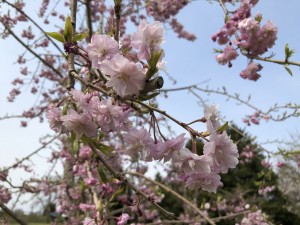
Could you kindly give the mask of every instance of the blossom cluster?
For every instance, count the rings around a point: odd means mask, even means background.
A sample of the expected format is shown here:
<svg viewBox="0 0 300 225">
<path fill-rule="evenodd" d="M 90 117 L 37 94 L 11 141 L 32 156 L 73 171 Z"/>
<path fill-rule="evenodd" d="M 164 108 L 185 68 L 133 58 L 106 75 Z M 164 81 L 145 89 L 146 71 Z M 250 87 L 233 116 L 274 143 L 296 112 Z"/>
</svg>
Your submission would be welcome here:
<svg viewBox="0 0 300 225">
<path fill-rule="evenodd" d="M 217 187 L 221 186 L 222 184 L 220 180 L 221 178 L 217 173 L 227 173 L 229 168 L 235 168 L 238 163 L 238 151 L 236 146 L 229 137 L 226 132 L 217 132 L 220 125 L 218 118 L 218 114 L 216 106 L 212 105 L 205 108 L 204 116 L 205 115 L 208 130 L 211 134 L 208 142 L 205 143 L 204 148 L 204 154 L 200 156 L 197 154 L 184 147 L 184 133 L 170 140 L 158 140 L 154 141 L 149 132 L 144 128 L 139 129 L 133 128 L 128 131 L 124 136 L 128 153 L 133 158 L 137 158 L 139 155 L 144 161 L 161 160 L 165 162 L 172 160 L 175 166 L 180 169 L 179 179 L 184 181 L 190 189 L 196 189 L 200 187 L 206 191 L 216 192 Z"/>
<path fill-rule="evenodd" d="M 244 220 L 242 220 L 240 225 L 257 225 L 255 224 L 264 225 L 269 225 L 271 224 L 267 222 L 267 220 L 261 211 L 262 210 L 257 210 L 257 211 L 246 214 L 248 215 L 242 219 Z"/>
<path fill-rule="evenodd" d="M 232 65 L 231 61 L 238 57 L 237 48 L 239 48 L 243 54 L 250 58 L 253 58 L 261 55 L 267 52 L 274 44 L 277 38 L 277 27 L 272 22 L 268 21 L 265 25 L 261 26 L 262 15 L 258 13 L 253 20 L 251 17 L 251 8 L 259 1 L 242 0 L 238 9 L 234 12 L 232 16 L 227 16 L 225 25 L 222 27 L 220 31 L 212 36 L 213 41 L 217 41 L 221 45 L 228 45 L 224 48 L 223 52 L 216 57 L 217 62 L 223 65 L 227 64 L 230 68 Z M 242 78 L 255 81 L 261 77 L 257 72 L 261 70 L 262 66 L 251 61 L 250 61 L 246 69 L 239 74 Z M 236 38 L 231 40 L 232 36 Z"/>
</svg>

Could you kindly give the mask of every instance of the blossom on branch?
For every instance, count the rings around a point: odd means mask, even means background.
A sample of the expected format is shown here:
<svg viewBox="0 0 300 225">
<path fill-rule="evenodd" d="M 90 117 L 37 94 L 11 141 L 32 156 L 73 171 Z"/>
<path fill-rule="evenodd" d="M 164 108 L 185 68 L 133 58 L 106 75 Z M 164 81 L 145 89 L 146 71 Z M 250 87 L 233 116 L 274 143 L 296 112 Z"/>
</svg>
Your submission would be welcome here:
<svg viewBox="0 0 300 225">
<path fill-rule="evenodd" d="M 78 114 L 75 110 L 71 109 L 69 109 L 67 115 L 61 117 L 62 122 L 63 120 L 63 124 L 69 131 L 73 131 L 78 139 L 84 134 L 89 137 L 91 137 L 96 136 L 97 132 L 97 125 L 85 114 Z"/>
<path fill-rule="evenodd" d="M 111 60 L 105 60 L 101 65 L 101 71 L 110 77 L 107 83 L 107 87 L 112 87 L 113 89 L 119 96 L 124 97 L 130 95 L 138 95 L 140 90 L 144 88 L 146 80 L 145 70 L 121 55 L 117 55 Z"/>
<path fill-rule="evenodd" d="M 213 160 L 212 170 L 218 173 L 220 172 L 223 173 L 227 173 L 229 168 L 234 168 L 237 166 L 238 162 L 238 158 L 239 156 L 237 147 L 229 137 L 226 132 L 221 133 L 223 134 L 212 134 L 210 137 L 210 141 L 204 144 L 204 155 L 209 156 L 211 156 Z"/>
<path fill-rule="evenodd" d="M 119 49 L 118 42 L 112 37 L 108 35 L 104 35 L 96 34 L 92 36 L 91 43 L 87 45 L 87 50 L 89 57 L 92 62 L 92 66 L 96 68 L 100 69 L 102 61 L 111 59 L 117 54 L 119 54 Z"/>
<path fill-rule="evenodd" d="M 141 60 L 146 59 L 144 60 L 149 60 L 153 54 L 154 53 L 160 51 L 161 49 L 159 45 L 164 41 L 164 30 L 163 25 L 161 22 L 157 22 L 157 21 L 152 24 L 148 24 L 146 20 L 143 20 L 139 26 L 138 29 L 137 33 L 133 34 L 131 42 L 132 47 L 138 49 L 138 58 Z"/>
</svg>

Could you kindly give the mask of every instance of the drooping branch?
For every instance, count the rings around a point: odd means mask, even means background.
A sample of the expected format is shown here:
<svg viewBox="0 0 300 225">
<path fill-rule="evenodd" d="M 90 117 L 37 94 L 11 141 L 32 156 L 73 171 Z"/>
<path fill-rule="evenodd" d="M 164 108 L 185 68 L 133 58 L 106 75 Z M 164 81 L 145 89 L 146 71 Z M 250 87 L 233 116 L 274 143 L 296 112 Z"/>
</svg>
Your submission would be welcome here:
<svg viewBox="0 0 300 225">
<path fill-rule="evenodd" d="M 14 5 L 10 3 L 6 0 L 3 0 L 3 2 L 14 8 L 16 10 L 23 15 L 37 27 L 45 36 L 57 49 L 63 56 L 64 54 L 64 53 L 60 48 L 53 40 L 54 39 L 50 38 L 42 28 L 42 27 L 37 24 L 32 18 L 28 16 L 25 12 Z"/>
<path fill-rule="evenodd" d="M 19 43 L 32 54 L 40 61 L 46 66 L 48 67 L 55 73 L 60 77 L 62 78 L 63 76 L 60 71 L 55 68 L 50 64 L 42 58 L 27 45 L 12 31 L 9 27 L 2 23 L 5 28 Z"/>
<path fill-rule="evenodd" d="M 42 150 L 47 146 L 50 144 L 60 136 L 61 135 L 58 135 L 54 137 L 47 142 L 45 143 L 40 147 L 25 157 L 20 160 L 19 160 L 11 166 L 6 168 L 3 170 L 2 171 L 2 172 L 6 172 L 13 168 L 15 168 L 20 164 L 25 161 L 29 159 L 36 154 Z"/>
</svg>

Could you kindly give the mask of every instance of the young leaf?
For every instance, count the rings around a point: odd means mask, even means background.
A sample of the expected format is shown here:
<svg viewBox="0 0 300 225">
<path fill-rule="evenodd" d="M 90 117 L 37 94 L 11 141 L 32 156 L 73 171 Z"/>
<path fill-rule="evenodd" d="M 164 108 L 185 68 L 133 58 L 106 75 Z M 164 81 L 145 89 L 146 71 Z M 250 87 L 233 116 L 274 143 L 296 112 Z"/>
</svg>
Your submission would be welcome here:
<svg viewBox="0 0 300 225">
<path fill-rule="evenodd" d="M 139 99 L 143 101 L 149 100 L 159 95 L 161 93 L 157 92 L 153 92 L 155 93 L 152 93 L 148 95 L 141 95 L 140 94 Z"/>
<path fill-rule="evenodd" d="M 79 150 L 79 141 L 76 137 L 75 140 L 73 142 L 73 154 L 76 155 L 78 154 Z"/>
<path fill-rule="evenodd" d="M 64 36 L 61 34 L 57 32 L 45 32 L 46 34 L 47 35 L 52 38 L 60 42 L 64 43 L 65 41 Z"/>
<path fill-rule="evenodd" d="M 294 50 L 290 50 L 288 44 L 286 44 L 285 47 L 285 61 L 287 62 L 289 59 L 295 52 Z"/>
<path fill-rule="evenodd" d="M 108 180 L 104 170 L 102 169 L 104 168 L 99 168 L 98 172 L 102 182 L 105 183 L 107 183 Z"/>
<path fill-rule="evenodd" d="M 95 143 L 96 148 L 100 150 L 103 154 L 108 155 L 113 151 L 113 148 L 109 146 L 105 145 L 101 143 Z"/>
<path fill-rule="evenodd" d="M 286 70 L 290 75 L 291 76 L 293 76 L 291 69 L 287 66 L 284 66 L 284 67 Z"/>
<path fill-rule="evenodd" d="M 217 129 L 217 132 L 221 133 L 227 129 L 228 127 L 228 123 L 226 120 L 226 123 Z"/>
<path fill-rule="evenodd" d="M 73 33 L 73 29 L 72 25 L 71 18 L 69 15 L 66 19 L 65 23 L 64 32 L 64 38 L 66 42 L 70 42 L 72 41 Z"/>
<path fill-rule="evenodd" d="M 88 31 L 84 33 L 79 33 L 74 35 L 72 39 L 72 42 L 75 42 L 80 41 L 87 37 L 89 33 L 89 31 Z"/>
</svg>

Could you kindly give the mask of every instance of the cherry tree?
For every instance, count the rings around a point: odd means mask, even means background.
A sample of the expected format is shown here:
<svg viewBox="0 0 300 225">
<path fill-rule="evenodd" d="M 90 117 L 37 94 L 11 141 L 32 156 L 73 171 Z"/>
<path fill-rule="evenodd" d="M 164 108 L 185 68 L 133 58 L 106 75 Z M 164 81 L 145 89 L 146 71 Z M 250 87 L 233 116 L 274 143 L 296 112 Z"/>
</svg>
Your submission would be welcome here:
<svg viewBox="0 0 300 225">
<path fill-rule="evenodd" d="M 20 224 L 27 224 L 16 216 L 8 206 L 12 196 L 33 193 L 37 198 L 44 199 L 48 198 L 56 204 L 56 212 L 67 217 L 66 224 L 163 224 L 180 222 L 191 224 L 207 223 L 215 224 L 222 219 L 209 217 L 204 209 L 200 207 L 186 196 L 177 193 L 164 184 L 145 176 L 149 162 L 155 162 L 173 175 L 169 178 L 177 182 L 179 186 L 188 190 L 215 193 L 222 189 L 221 175 L 235 168 L 239 162 L 239 154 L 237 146 L 225 130 L 232 125 L 223 118 L 215 104 L 206 104 L 200 93 L 219 94 L 249 107 L 254 113 L 246 116 L 243 120 L 245 124 L 259 124 L 260 120 L 282 121 L 299 115 L 297 104 L 275 105 L 264 111 L 236 94 L 232 94 L 225 89 L 216 89 L 204 88 L 197 84 L 167 89 L 163 87 L 165 78 L 173 80 L 167 72 L 164 57 L 168 54 L 163 47 L 166 29 L 171 29 L 178 37 L 195 42 L 196 36 L 185 29 L 179 21 L 178 12 L 194 2 L 186 0 L 138 1 L 115 0 L 109 3 L 101 0 L 42 1 L 38 14 L 38 19 L 34 19 L 27 11 L 26 1 L 14 1 L 1 0 L 4 7 L 1 13 L 0 20 L 2 27 L 1 36 L 3 40 L 12 39 L 22 47 L 17 58 L 21 76 L 12 81 L 13 87 L 8 96 L 8 101 L 13 102 L 21 95 L 24 87 L 29 88 L 33 96 L 37 96 L 36 104 L 19 115 L 6 115 L 0 119 L 21 118 L 21 126 L 26 127 L 29 120 L 39 119 L 42 123 L 45 119 L 54 133 L 41 139 L 42 147 L 21 159 L 9 167 L 1 168 L 0 208 Z M 270 21 L 263 23 L 261 12 L 253 15 L 252 10 L 259 2 L 254 0 L 231 1 L 218 0 L 213 2 L 224 11 L 224 23 L 211 38 L 216 45 L 215 59 L 219 64 L 234 68 L 234 60 L 240 57 L 247 58 L 248 64 L 240 73 L 240 78 L 258 82 L 263 70 L 263 63 L 274 63 L 282 65 L 292 75 L 291 66 L 299 66 L 300 63 L 290 60 L 295 51 L 285 45 L 285 58 L 281 60 L 275 59 L 270 50 L 276 42 L 278 29 L 275 24 Z M 185 90 L 193 94 L 202 103 L 203 112 L 189 122 L 179 120 L 159 104 L 158 95 Z M 58 161 L 63 165 L 63 173 L 30 178 L 17 186 L 11 181 L 10 172 L 16 168 L 21 168 L 29 172 L 33 169 L 27 165 L 26 161 L 46 148 L 51 148 L 51 156 L 48 161 L 55 166 Z M 245 210 L 227 213 L 230 218 L 238 217 L 239 224 L 270 224 L 261 210 L 254 208 L 250 212 L 243 202 Z M 160 203 L 164 196 L 159 192 L 158 187 L 171 193 L 189 208 L 182 217 L 177 217 L 173 212 L 162 207 Z M 203 153 L 197 152 L 197 142 L 200 138 L 203 142 Z M 175 135 L 172 128 L 175 124 L 180 127 L 183 133 Z M 196 128 L 194 124 L 204 124 L 202 131 Z M 191 148 L 186 147 L 187 139 L 191 139 Z M 268 155 L 275 155 L 265 149 Z M 191 215 L 197 219 L 191 220 Z"/>
</svg>

